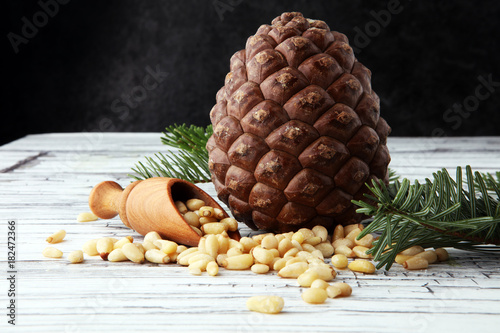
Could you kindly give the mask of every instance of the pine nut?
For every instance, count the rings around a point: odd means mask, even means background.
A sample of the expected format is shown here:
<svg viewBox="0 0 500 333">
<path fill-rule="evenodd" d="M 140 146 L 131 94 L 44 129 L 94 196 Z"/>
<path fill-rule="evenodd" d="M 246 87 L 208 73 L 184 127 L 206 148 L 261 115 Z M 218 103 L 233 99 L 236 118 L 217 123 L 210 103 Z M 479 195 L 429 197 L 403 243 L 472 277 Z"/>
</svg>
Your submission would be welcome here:
<svg viewBox="0 0 500 333">
<path fill-rule="evenodd" d="M 324 290 L 326 290 L 328 298 L 334 298 L 341 295 L 342 291 L 338 288 L 334 286 L 330 285 Z"/>
<path fill-rule="evenodd" d="M 362 231 L 358 228 L 355 228 L 347 234 L 345 238 L 351 240 L 354 244 L 354 242 L 356 238 L 361 232 Z"/>
<path fill-rule="evenodd" d="M 403 267 L 406 269 L 411 270 L 425 269 L 428 268 L 429 263 L 426 259 L 421 257 L 413 256 L 414 257 L 410 258 L 403 263 Z"/>
<path fill-rule="evenodd" d="M 194 268 L 197 268 L 201 270 L 202 272 L 205 271 L 207 266 L 209 262 L 213 261 L 214 260 L 201 259 L 199 260 L 193 261 L 193 262 L 189 264 L 188 269 L 190 270 Z"/>
<path fill-rule="evenodd" d="M 284 266 L 287 266 L 298 262 L 302 262 L 307 263 L 307 259 L 304 259 L 306 258 L 295 256 L 297 257 L 290 258 L 290 259 L 286 261 L 286 265 Z"/>
<path fill-rule="evenodd" d="M 373 240 L 374 239 L 373 235 L 369 234 L 366 235 L 360 239 L 354 239 L 354 243 L 359 246 L 363 246 L 369 248 L 373 247 L 372 246 Z"/>
<path fill-rule="evenodd" d="M 334 253 L 334 249 L 330 242 L 323 242 L 319 244 L 314 247 L 321 252 L 324 258 L 328 258 L 332 256 Z"/>
<path fill-rule="evenodd" d="M 352 250 L 355 255 L 359 258 L 369 259 L 373 257 L 371 254 L 367 254 L 366 251 L 367 251 L 370 249 L 364 246 L 355 246 Z"/>
<path fill-rule="evenodd" d="M 363 230 L 363 226 L 360 224 L 349 224 L 351 225 L 344 226 L 344 235 L 348 235 L 349 233 L 357 228 L 361 230 Z"/>
<path fill-rule="evenodd" d="M 305 240 L 305 237 L 303 233 L 299 231 L 297 232 L 295 232 L 292 237 L 292 244 L 294 240 L 300 244 Z"/>
<path fill-rule="evenodd" d="M 341 292 L 340 296 L 345 297 L 350 296 L 352 293 L 352 289 L 350 285 L 346 283 L 342 282 L 335 282 L 337 283 L 333 283 L 332 286 L 337 288 L 342 291 Z"/>
<path fill-rule="evenodd" d="M 206 234 L 220 234 L 225 231 L 227 231 L 227 227 L 225 224 L 216 222 L 212 222 L 202 225 L 201 230 Z"/>
<path fill-rule="evenodd" d="M 121 248 L 118 248 L 109 253 L 108 257 L 108 261 L 113 262 L 129 261 L 128 260 L 128 259 L 123 253 Z"/>
<path fill-rule="evenodd" d="M 310 265 L 309 269 L 306 271 L 313 271 L 317 273 L 319 279 L 321 279 L 327 282 L 332 280 L 336 277 L 336 273 L 334 269 L 330 265 L 323 263 L 315 265 Z"/>
<path fill-rule="evenodd" d="M 189 260 L 190 258 L 199 254 L 205 254 L 206 256 L 206 253 L 199 251 L 197 247 L 196 250 L 197 251 L 193 251 L 181 257 L 181 255 L 178 255 L 177 262 L 179 264 L 183 266 L 188 266 L 189 264 Z M 187 252 L 186 250 L 185 252 Z"/>
<path fill-rule="evenodd" d="M 235 231 L 238 230 L 238 222 L 236 219 L 232 218 L 224 218 L 219 221 L 227 226 L 227 230 L 231 231 Z"/>
<path fill-rule="evenodd" d="M 121 248 L 124 244 L 128 243 L 132 243 L 131 242 L 130 238 L 127 237 L 123 237 L 123 238 L 119 240 L 115 243 L 114 242 L 113 249 Z"/>
<path fill-rule="evenodd" d="M 308 263 L 302 262 L 298 262 L 291 264 L 284 267 L 278 272 L 278 276 L 285 278 L 296 278 L 306 271 L 309 267 Z"/>
<path fill-rule="evenodd" d="M 206 235 L 205 246 L 205 252 L 212 257 L 215 258 L 217 257 L 219 248 L 219 243 L 217 238 L 216 235 L 208 235 L 207 237 Z"/>
<path fill-rule="evenodd" d="M 188 212 L 183 215 L 185 221 L 191 226 L 199 228 L 201 225 L 199 219 L 200 219 L 198 215 L 196 213 L 192 212 Z"/>
<path fill-rule="evenodd" d="M 153 249 L 159 249 L 158 247 L 151 242 L 149 241 L 143 241 L 142 246 L 143 244 L 143 248 L 147 251 Z"/>
<path fill-rule="evenodd" d="M 266 235 L 268 236 L 264 237 L 261 243 L 262 248 L 267 249 L 277 249 L 279 244 L 279 243 L 275 236 L 273 235 Z"/>
<path fill-rule="evenodd" d="M 99 253 L 96 248 L 96 244 L 98 240 L 99 239 L 93 239 L 84 243 L 84 244 L 82 247 L 83 252 L 90 256 L 95 256 L 99 254 Z"/>
<path fill-rule="evenodd" d="M 197 261 L 203 260 L 210 261 L 215 261 L 215 258 L 205 253 L 198 253 L 194 255 L 189 257 L 189 258 L 187 261 L 188 265 L 189 265 Z"/>
<path fill-rule="evenodd" d="M 77 221 L 80 222 L 89 222 L 98 220 L 98 217 L 91 212 L 82 212 L 84 213 L 80 213 L 77 217 Z"/>
<path fill-rule="evenodd" d="M 250 254 L 242 254 L 236 256 L 228 257 L 222 262 L 222 266 L 227 269 L 230 270 L 244 270 L 250 268 L 254 262 L 254 257 Z"/>
<path fill-rule="evenodd" d="M 409 259 L 413 257 L 414 256 L 409 255 L 405 255 L 399 254 L 397 256 L 396 254 L 395 261 L 397 263 L 403 265 L 404 262 Z"/>
<path fill-rule="evenodd" d="M 304 235 L 305 240 L 306 239 L 312 237 L 316 236 L 315 235 L 313 231 L 311 229 L 307 228 L 301 228 L 297 231 L 300 232 Z"/>
<path fill-rule="evenodd" d="M 325 302 L 328 296 L 326 290 L 321 288 L 308 288 L 303 292 L 301 296 L 304 301 L 311 304 L 321 304 Z"/>
<path fill-rule="evenodd" d="M 234 247 L 235 248 L 230 248 L 227 252 L 227 256 L 230 257 L 239 255 L 243 254 L 243 253 L 240 248 Z"/>
<path fill-rule="evenodd" d="M 294 247 L 298 249 L 300 251 L 304 250 L 303 249 L 302 245 L 296 240 L 292 239 L 292 241 L 291 241 Z"/>
<path fill-rule="evenodd" d="M 304 241 L 302 244 L 302 245 L 307 244 L 314 246 L 315 246 L 321 243 L 322 242 L 321 237 L 317 236 L 313 236 L 306 239 Z"/>
<path fill-rule="evenodd" d="M 162 239 L 160 235 L 155 231 L 150 231 L 152 232 L 148 232 L 144 237 L 144 238 L 143 242 L 148 241 L 154 244 L 154 243 L 156 240 L 160 240 Z"/>
<path fill-rule="evenodd" d="M 323 242 L 327 240 L 328 236 L 328 230 L 323 226 L 319 225 L 312 227 L 312 233 L 313 231 L 314 235 L 321 238 L 321 242 Z"/>
<path fill-rule="evenodd" d="M 253 296 L 247 300 L 246 305 L 248 310 L 261 313 L 270 314 L 276 314 L 281 312 L 284 306 L 284 301 L 282 297 L 276 296 Z"/>
<path fill-rule="evenodd" d="M 70 263 L 74 264 L 83 262 L 84 258 L 83 253 L 81 250 L 77 250 L 70 252 L 68 255 L 68 259 L 70 262 Z"/>
<path fill-rule="evenodd" d="M 319 259 L 324 262 L 324 257 L 321 251 L 320 251 L 316 249 L 311 252 L 310 252 L 312 256 Z"/>
<path fill-rule="evenodd" d="M 292 248 L 294 247 L 290 239 L 284 238 L 279 242 L 278 249 L 280 256 L 284 256 L 284 254 Z"/>
<path fill-rule="evenodd" d="M 203 232 L 198 228 L 196 227 L 190 226 L 200 237 L 203 236 Z"/>
<path fill-rule="evenodd" d="M 316 250 L 316 248 L 312 245 L 305 242 L 301 244 L 301 246 L 304 251 L 311 252 Z"/>
<path fill-rule="evenodd" d="M 214 210 L 214 217 L 215 217 L 220 220 L 221 220 L 225 218 L 225 213 L 222 209 L 215 207 Z"/>
<path fill-rule="evenodd" d="M 328 282 L 327 282 L 323 280 L 318 278 L 319 279 L 314 280 L 311 285 L 310 287 L 312 288 L 316 288 L 325 289 L 329 286 Z"/>
<path fill-rule="evenodd" d="M 300 250 L 294 247 L 292 248 L 286 252 L 283 256 L 284 258 L 287 257 L 294 257 L 299 251 Z"/>
<path fill-rule="evenodd" d="M 141 245 L 143 244 L 137 243 L 133 243 L 133 245 L 137 247 L 137 250 L 138 248 L 140 252 L 144 255 L 146 251 L 145 248 Z"/>
<path fill-rule="evenodd" d="M 103 260 L 107 260 L 107 258 L 109 254 L 114 248 L 114 244 L 112 239 L 107 237 L 104 237 L 97 240 L 96 247 L 98 253 Z"/>
<path fill-rule="evenodd" d="M 242 252 L 244 252 L 244 248 L 242 244 L 239 242 L 233 239 L 229 239 L 229 249 L 233 248 L 237 248 Z"/>
<path fill-rule="evenodd" d="M 427 260 L 429 264 L 435 263 L 438 259 L 437 255 L 434 250 L 426 250 L 426 251 L 416 254 L 415 257 L 421 257 Z"/>
<path fill-rule="evenodd" d="M 335 254 L 342 254 L 346 256 L 347 257 L 351 258 L 355 256 L 355 255 L 352 249 L 344 245 L 341 245 L 335 248 Z"/>
<path fill-rule="evenodd" d="M 280 257 L 279 251 L 277 249 L 273 248 L 268 250 L 269 251 L 270 251 L 276 259 L 277 256 L 278 257 Z"/>
<path fill-rule="evenodd" d="M 275 235 L 275 236 L 278 241 L 279 244 L 283 239 L 287 238 L 282 234 L 279 234 Z"/>
<path fill-rule="evenodd" d="M 227 252 L 229 248 L 229 238 L 223 235 L 224 234 L 219 234 L 217 235 L 216 235 L 218 242 L 218 252 L 222 254 L 227 253 Z"/>
<path fill-rule="evenodd" d="M 194 198 L 186 201 L 186 205 L 188 209 L 192 211 L 198 210 L 202 207 L 207 205 L 206 204 L 203 200 L 195 198 Z"/>
<path fill-rule="evenodd" d="M 190 247 L 192 248 L 187 248 L 180 252 L 179 253 L 177 259 L 177 261 L 181 260 L 182 258 L 195 252 L 199 250 L 198 249 L 197 247 Z M 178 248 L 179 249 L 180 245 Z"/>
<path fill-rule="evenodd" d="M 345 246 L 352 249 L 354 247 L 354 243 L 352 240 L 345 238 L 341 238 L 339 239 L 338 239 L 333 242 L 332 241 L 332 245 L 335 249 L 340 246 Z"/>
<path fill-rule="evenodd" d="M 269 266 L 265 264 L 261 264 L 257 263 L 251 266 L 251 271 L 257 274 L 266 274 L 269 270 Z"/>
<path fill-rule="evenodd" d="M 251 250 L 251 253 L 255 259 L 256 262 L 268 265 L 269 264 L 273 261 L 274 257 L 273 253 L 259 246 L 256 247 Z"/>
<path fill-rule="evenodd" d="M 273 270 L 278 271 L 282 269 L 282 268 L 286 266 L 287 259 L 283 258 L 278 258 L 273 264 Z"/>
<path fill-rule="evenodd" d="M 151 249 L 146 251 L 145 255 L 145 259 L 152 263 L 163 264 L 170 262 L 170 258 L 167 254 L 160 250 L 156 249 Z"/>
<path fill-rule="evenodd" d="M 202 275 L 202 272 L 200 268 L 198 267 L 189 267 L 189 273 L 193 275 L 198 276 Z"/>
<path fill-rule="evenodd" d="M 176 253 L 179 254 L 187 250 L 188 248 L 184 245 L 178 245 L 177 248 Z"/>
<path fill-rule="evenodd" d="M 188 211 L 188 209 L 185 204 L 181 201 L 175 201 L 174 203 L 176 207 L 179 212 L 179 213 L 184 214 Z"/>
<path fill-rule="evenodd" d="M 227 254 L 219 254 L 216 259 L 217 264 L 221 267 L 224 261 L 228 256 Z"/>
<path fill-rule="evenodd" d="M 334 267 L 339 269 L 343 269 L 347 267 L 348 263 L 348 261 L 347 257 L 343 254 L 335 254 L 335 255 L 331 257 L 331 262 Z"/>
<path fill-rule="evenodd" d="M 259 245 L 253 238 L 247 237 L 242 237 L 239 242 L 243 246 L 243 250 L 245 253 L 249 253 L 251 249 Z"/>
<path fill-rule="evenodd" d="M 313 282 L 318 279 L 319 276 L 318 275 L 315 271 L 306 271 L 298 276 L 297 279 L 298 284 L 303 287 L 310 287 Z"/>
<path fill-rule="evenodd" d="M 199 222 L 201 226 L 208 223 L 218 223 L 220 224 L 218 220 L 214 217 L 206 217 L 203 216 L 199 217 Z M 227 228 L 227 225 L 226 226 Z"/>
<path fill-rule="evenodd" d="M 131 261 L 136 263 L 140 263 L 144 262 L 144 255 L 140 248 L 136 246 L 136 244 L 132 243 L 128 243 L 123 245 L 121 249 L 124 255 Z"/>
<path fill-rule="evenodd" d="M 332 242 L 337 241 L 335 240 L 343 238 L 345 237 L 344 230 L 343 226 L 339 224 L 335 227 L 332 238 Z"/>
<path fill-rule="evenodd" d="M 47 247 L 42 251 L 42 255 L 49 258 L 58 258 L 62 257 L 63 253 L 63 252 L 53 247 Z"/>
<path fill-rule="evenodd" d="M 353 271 L 358 272 L 364 273 L 371 274 L 375 272 L 375 266 L 369 261 L 362 259 L 357 259 L 348 264 L 348 268 Z"/>
<path fill-rule="evenodd" d="M 58 243 L 62 241 L 66 235 L 66 231 L 64 230 L 60 230 L 50 235 L 52 236 L 47 237 L 46 241 L 51 244 L 53 244 Z"/>
<path fill-rule="evenodd" d="M 415 245 L 417 246 L 413 246 L 401 252 L 400 253 L 400 254 L 405 255 L 410 255 L 412 256 L 424 251 L 424 248 L 421 246 Z"/>
<path fill-rule="evenodd" d="M 442 248 L 438 248 L 435 250 L 436 256 L 437 254 L 438 261 L 447 261 L 449 259 L 449 255 L 446 249 Z"/>
<path fill-rule="evenodd" d="M 210 206 L 203 206 L 198 209 L 201 218 L 202 217 L 214 217 L 215 219 L 215 215 L 214 208 Z"/>
<path fill-rule="evenodd" d="M 211 276 L 214 276 L 218 275 L 219 269 L 219 267 L 217 263 L 218 262 L 212 261 L 208 263 L 206 267 L 207 274 Z"/>
<path fill-rule="evenodd" d="M 175 253 L 176 253 L 178 246 L 179 245 L 175 242 L 168 240 L 156 240 L 153 244 L 157 247 L 164 253 L 168 255 Z"/>
</svg>

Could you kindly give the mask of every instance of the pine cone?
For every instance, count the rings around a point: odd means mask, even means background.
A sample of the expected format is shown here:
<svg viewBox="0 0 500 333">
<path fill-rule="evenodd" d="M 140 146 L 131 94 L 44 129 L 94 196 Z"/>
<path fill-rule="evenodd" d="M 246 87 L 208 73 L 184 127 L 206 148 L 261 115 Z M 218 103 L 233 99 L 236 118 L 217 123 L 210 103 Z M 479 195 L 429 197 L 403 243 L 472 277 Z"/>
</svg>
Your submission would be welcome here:
<svg viewBox="0 0 500 333">
<path fill-rule="evenodd" d="M 321 225 L 331 229 L 337 224 L 358 223 L 361 218 L 351 200 L 364 199 L 363 194 L 368 192 L 365 184 L 373 179 L 387 180 L 390 155 L 385 143 L 391 127 L 380 117 L 379 98 L 371 88 L 371 72 L 356 59 L 345 35 L 331 30 L 324 21 L 305 19 L 301 13 L 285 13 L 271 21 L 273 25 L 262 25 L 253 36 L 248 38 L 245 49 L 237 52 L 232 56 L 224 87 L 216 95 L 217 103 L 209 114 L 215 131 L 207 144 L 212 179 L 219 198 L 229 206 L 234 216 L 252 228 L 280 232 Z"/>
</svg>

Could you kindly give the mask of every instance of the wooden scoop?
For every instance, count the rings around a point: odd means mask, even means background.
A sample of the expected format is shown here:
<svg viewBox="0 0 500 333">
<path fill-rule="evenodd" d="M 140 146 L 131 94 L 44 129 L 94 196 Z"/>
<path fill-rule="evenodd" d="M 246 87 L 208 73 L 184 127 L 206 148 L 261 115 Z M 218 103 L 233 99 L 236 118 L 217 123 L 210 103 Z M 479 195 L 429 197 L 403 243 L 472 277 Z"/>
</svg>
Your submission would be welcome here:
<svg viewBox="0 0 500 333">
<path fill-rule="evenodd" d="M 109 219 L 118 215 L 125 225 L 143 235 L 151 231 L 156 231 L 164 238 L 189 246 L 197 246 L 201 237 L 190 227 L 176 207 L 174 201 L 181 201 L 185 202 L 189 199 L 195 198 L 203 200 L 209 206 L 220 208 L 224 213 L 225 217 L 230 217 L 221 206 L 208 194 L 190 182 L 175 178 L 155 177 L 144 180 L 133 182 L 124 189 L 117 183 L 112 181 L 105 181 L 98 184 L 92 189 L 89 198 L 89 207 L 96 216 L 103 219 Z M 240 236 L 239 231 L 228 232 L 230 237 L 239 240 Z"/>
</svg>

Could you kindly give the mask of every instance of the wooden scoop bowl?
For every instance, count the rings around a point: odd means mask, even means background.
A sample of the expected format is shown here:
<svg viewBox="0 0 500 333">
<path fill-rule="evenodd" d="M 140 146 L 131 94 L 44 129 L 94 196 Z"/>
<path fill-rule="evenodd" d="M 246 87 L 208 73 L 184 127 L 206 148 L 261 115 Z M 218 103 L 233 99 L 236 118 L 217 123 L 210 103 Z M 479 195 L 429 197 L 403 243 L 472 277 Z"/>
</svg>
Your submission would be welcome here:
<svg viewBox="0 0 500 333">
<path fill-rule="evenodd" d="M 197 246 L 201 237 L 190 227 L 176 207 L 175 201 L 186 201 L 193 198 L 201 199 L 209 206 L 220 208 L 224 213 L 226 217 L 230 217 L 221 206 L 208 194 L 190 182 L 175 178 L 155 177 L 144 180 L 133 182 L 124 189 L 117 183 L 113 181 L 105 181 L 98 184 L 92 189 L 89 198 L 89 207 L 96 216 L 103 219 L 109 219 L 118 215 L 125 225 L 143 235 L 151 231 L 156 231 L 164 238 L 189 246 Z M 240 236 L 239 231 L 228 232 L 230 237 L 239 240 Z"/>
</svg>

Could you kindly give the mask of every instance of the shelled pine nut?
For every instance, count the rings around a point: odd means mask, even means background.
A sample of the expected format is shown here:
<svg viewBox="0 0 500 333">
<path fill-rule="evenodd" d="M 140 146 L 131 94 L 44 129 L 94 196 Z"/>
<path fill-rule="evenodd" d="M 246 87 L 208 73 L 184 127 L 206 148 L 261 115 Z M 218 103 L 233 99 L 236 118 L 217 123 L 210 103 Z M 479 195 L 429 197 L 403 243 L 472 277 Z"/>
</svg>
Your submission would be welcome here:
<svg viewBox="0 0 500 333">
<path fill-rule="evenodd" d="M 96 244 L 98 240 L 99 239 L 93 239 L 84 243 L 84 244 L 82 247 L 83 252 L 90 256 L 95 256 L 99 254 L 98 250 L 97 252 Z"/>
<path fill-rule="evenodd" d="M 96 245 L 96 249 L 98 253 L 103 260 L 107 260 L 107 258 L 109 254 L 114 248 L 114 244 L 112 239 L 108 237 L 104 237 L 99 239 L 98 238 Z"/>
<path fill-rule="evenodd" d="M 121 248 L 116 248 L 118 249 L 115 249 L 111 252 L 109 254 L 107 258 L 108 261 L 112 262 L 116 262 L 127 261 L 129 260 L 123 253 Z"/>
<path fill-rule="evenodd" d="M 62 241 L 66 235 L 66 231 L 64 230 L 59 230 L 51 235 L 46 239 L 47 243 L 54 244 L 58 243 Z"/>
<path fill-rule="evenodd" d="M 304 301 L 311 304 L 321 304 L 325 302 L 328 297 L 328 295 L 325 289 L 319 288 L 309 288 L 305 290 L 304 291 L 301 296 Z"/>
<path fill-rule="evenodd" d="M 165 264 L 169 262 L 170 262 L 170 258 L 167 254 L 160 250 L 156 249 L 151 249 L 146 251 L 145 255 L 145 259 L 150 262 L 152 263 Z"/>
<path fill-rule="evenodd" d="M 445 261 L 449 259 L 449 255 L 446 249 L 442 248 L 438 248 L 435 250 L 436 256 L 437 254 L 438 261 L 443 262 L 441 261 Z"/>
<path fill-rule="evenodd" d="M 129 244 L 124 244 L 121 249 L 124 255 L 131 261 L 136 263 L 140 263 L 144 262 L 144 254 L 136 245 L 132 243 L 127 243 Z"/>
<path fill-rule="evenodd" d="M 49 258 L 61 258 L 63 254 L 63 252 L 53 247 L 47 247 L 42 251 L 42 255 Z"/>
<path fill-rule="evenodd" d="M 340 296 L 345 297 L 350 296 L 352 293 L 352 289 L 350 285 L 346 283 L 342 282 L 337 282 L 330 285 L 337 288 L 341 291 Z"/>
<path fill-rule="evenodd" d="M 74 264 L 83 262 L 84 258 L 83 253 L 81 250 L 77 250 L 70 252 L 68 255 L 68 259 L 70 263 Z"/>
<path fill-rule="evenodd" d="M 362 259 L 357 259 L 348 264 L 348 268 L 353 271 L 364 273 L 371 274 L 375 272 L 375 266 L 369 261 Z"/>
<path fill-rule="evenodd" d="M 281 312 L 284 306 L 284 301 L 282 297 L 276 296 L 253 296 L 248 299 L 246 303 L 248 310 L 257 312 L 261 313 L 272 314 L 276 314 Z"/>
<path fill-rule="evenodd" d="M 94 214 L 91 212 L 82 212 L 84 213 L 80 213 L 77 217 L 77 221 L 80 222 L 89 222 L 98 220 L 98 217 Z"/>
<path fill-rule="evenodd" d="M 211 276 L 215 276 L 218 275 L 219 269 L 219 267 L 217 263 L 218 262 L 212 261 L 208 263 L 206 268 L 207 274 Z"/>
<path fill-rule="evenodd" d="M 429 263 L 426 259 L 421 257 L 413 256 L 407 260 L 403 263 L 403 267 L 410 270 L 423 269 L 428 268 Z"/>
</svg>

